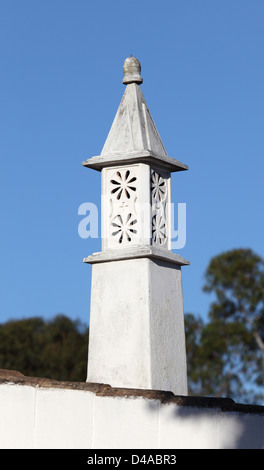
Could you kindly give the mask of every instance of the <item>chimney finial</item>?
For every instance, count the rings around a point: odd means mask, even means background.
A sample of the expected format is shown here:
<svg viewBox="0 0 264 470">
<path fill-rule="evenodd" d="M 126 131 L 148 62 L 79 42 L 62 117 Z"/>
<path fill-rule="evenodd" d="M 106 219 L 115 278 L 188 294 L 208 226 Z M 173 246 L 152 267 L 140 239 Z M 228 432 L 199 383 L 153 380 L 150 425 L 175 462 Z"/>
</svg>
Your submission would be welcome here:
<svg viewBox="0 0 264 470">
<path fill-rule="evenodd" d="M 140 74 L 141 70 L 141 65 L 139 61 L 136 57 L 131 56 L 129 57 L 124 61 L 123 68 L 124 75 L 123 82 L 126 85 L 132 83 L 142 84 L 143 80 Z"/>
</svg>

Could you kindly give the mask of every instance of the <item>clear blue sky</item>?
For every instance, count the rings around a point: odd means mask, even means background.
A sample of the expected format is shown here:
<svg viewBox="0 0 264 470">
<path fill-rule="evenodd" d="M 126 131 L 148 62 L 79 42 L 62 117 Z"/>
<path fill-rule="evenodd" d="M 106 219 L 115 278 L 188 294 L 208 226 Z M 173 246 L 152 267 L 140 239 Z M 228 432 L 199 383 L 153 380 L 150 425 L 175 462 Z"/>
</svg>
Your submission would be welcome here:
<svg viewBox="0 0 264 470">
<path fill-rule="evenodd" d="M 100 174 L 82 167 L 83 160 L 100 153 L 124 91 L 122 65 L 126 57 L 133 53 L 142 63 L 143 92 L 168 154 L 189 165 L 190 171 L 173 174 L 173 201 L 187 203 L 187 245 L 178 253 L 191 261 L 191 266 L 183 268 L 184 311 L 206 316 L 210 299 L 202 290 L 204 272 L 211 257 L 229 249 L 248 246 L 264 258 L 263 183 L 264 179 L 264 2 L 260 0 L 139 0 L 128 2 L 113 0 L 0 0 L 0 153 L 1 229 L 0 233 L 1 263 L 0 322 L 24 317 L 41 316 L 48 319 L 60 312 L 88 324 L 90 295 L 91 267 L 82 263 L 83 258 L 100 249 L 100 240 L 82 239 L 78 236 L 78 206 L 84 202 L 100 203 Z"/>
</svg>

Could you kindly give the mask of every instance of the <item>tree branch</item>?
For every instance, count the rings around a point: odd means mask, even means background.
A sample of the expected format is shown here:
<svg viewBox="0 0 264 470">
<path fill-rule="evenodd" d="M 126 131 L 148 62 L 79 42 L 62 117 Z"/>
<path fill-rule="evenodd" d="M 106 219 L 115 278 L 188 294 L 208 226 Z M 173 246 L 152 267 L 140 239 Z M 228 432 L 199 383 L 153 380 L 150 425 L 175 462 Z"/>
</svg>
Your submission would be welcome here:
<svg viewBox="0 0 264 470">
<path fill-rule="evenodd" d="M 252 333 L 258 346 L 263 353 L 264 351 L 264 343 L 260 335 L 254 326 L 253 322 L 252 321 L 248 315 L 243 307 L 241 307 L 240 310 L 244 316 L 246 321 L 249 325 L 251 328 Z"/>
</svg>

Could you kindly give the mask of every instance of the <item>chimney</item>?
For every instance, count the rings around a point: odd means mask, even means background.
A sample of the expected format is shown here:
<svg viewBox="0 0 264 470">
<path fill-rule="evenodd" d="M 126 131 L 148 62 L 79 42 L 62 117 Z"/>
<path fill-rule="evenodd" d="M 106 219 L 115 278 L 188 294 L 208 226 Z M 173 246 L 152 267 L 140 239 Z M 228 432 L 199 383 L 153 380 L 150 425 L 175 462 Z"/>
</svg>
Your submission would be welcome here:
<svg viewBox="0 0 264 470">
<path fill-rule="evenodd" d="M 83 262 L 92 264 L 92 276 L 88 368 L 87 381 L 107 384 L 116 387 L 162 390 L 170 391 L 178 395 L 187 395 L 187 376 L 181 267 L 190 263 L 171 250 L 171 173 L 189 169 L 186 165 L 168 156 L 148 108 L 141 89 L 141 65 L 136 57 L 128 57 L 123 64 L 125 91 L 101 154 L 82 162 L 84 166 L 101 172 L 102 251 L 88 256 Z"/>
</svg>

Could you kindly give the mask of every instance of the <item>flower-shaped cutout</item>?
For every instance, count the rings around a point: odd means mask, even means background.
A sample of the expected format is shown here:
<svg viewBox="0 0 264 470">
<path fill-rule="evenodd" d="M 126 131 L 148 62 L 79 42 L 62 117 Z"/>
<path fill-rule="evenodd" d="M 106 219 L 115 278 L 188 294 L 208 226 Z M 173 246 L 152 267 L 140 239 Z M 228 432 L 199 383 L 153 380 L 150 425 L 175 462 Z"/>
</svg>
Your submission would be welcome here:
<svg viewBox="0 0 264 470">
<path fill-rule="evenodd" d="M 167 238 L 167 234 L 166 223 L 165 219 L 163 215 L 155 214 L 152 219 L 152 229 L 153 243 L 157 245 L 162 245 L 166 242 Z"/>
<path fill-rule="evenodd" d="M 123 243 L 124 241 L 131 242 L 132 238 L 132 235 L 137 233 L 137 230 L 134 229 L 135 224 L 137 223 L 137 219 L 130 213 L 125 217 L 124 218 L 120 215 L 117 215 L 113 220 L 111 224 L 114 230 L 112 232 L 112 236 L 116 237 L 119 243 Z"/>
<path fill-rule="evenodd" d="M 152 195 L 153 199 L 159 202 L 163 201 L 165 199 L 167 190 L 166 186 L 166 182 L 164 178 L 159 174 L 154 171 L 152 171 L 151 176 L 151 187 Z"/>
<path fill-rule="evenodd" d="M 131 193 L 136 191 L 136 187 L 135 183 L 137 179 L 136 177 L 132 175 L 130 170 L 119 170 L 121 171 L 117 171 L 113 179 L 111 179 L 111 183 L 114 187 L 111 191 L 112 194 L 116 194 L 117 199 L 120 200 L 122 194 L 128 199 L 130 199 L 131 195 Z"/>
</svg>

